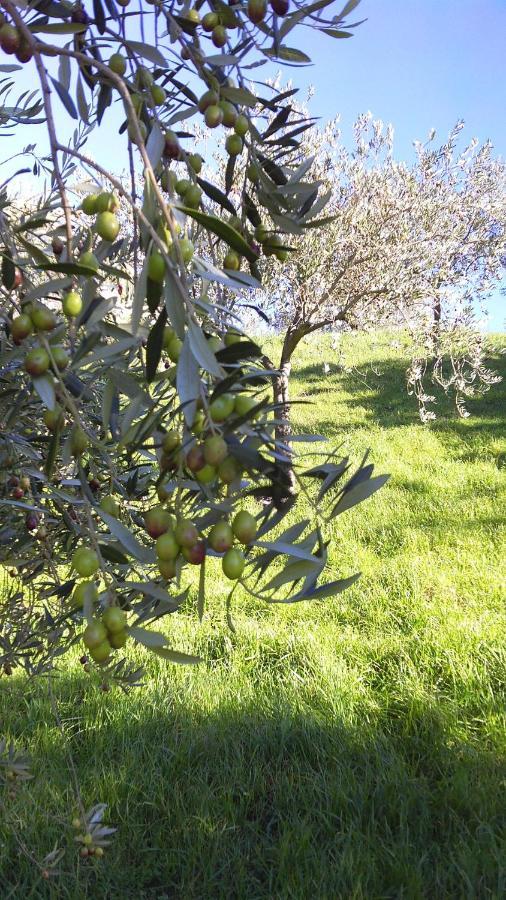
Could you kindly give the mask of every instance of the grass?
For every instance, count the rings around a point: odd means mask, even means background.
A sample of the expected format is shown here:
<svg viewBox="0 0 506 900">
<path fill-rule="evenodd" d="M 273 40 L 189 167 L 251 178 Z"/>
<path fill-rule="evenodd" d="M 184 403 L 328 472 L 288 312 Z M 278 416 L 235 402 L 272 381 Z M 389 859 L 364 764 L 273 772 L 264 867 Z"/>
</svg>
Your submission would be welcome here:
<svg viewBox="0 0 506 900">
<path fill-rule="evenodd" d="M 313 406 L 295 407 L 296 424 L 322 432 L 357 456 L 369 445 L 378 472 L 390 471 L 392 480 L 377 496 L 336 520 L 331 562 L 338 577 L 361 569 L 363 577 L 351 590 L 333 600 L 290 608 L 269 608 L 241 597 L 234 611 L 237 635 L 230 635 L 224 623 L 224 585 L 214 573 L 205 623 L 196 625 L 192 606 L 169 622 L 175 647 L 201 653 L 207 661 L 198 668 L 180 668 L 149 661 L 147 686 L 126 696 L 118 692 L 101 693 L 72 658 L 55 686 L 65 734 L 57 729 L 44 685 L 13 677 L 0 683 L 0 731 L 30 749 L 35 777 L 11 803 L 0 831 L 0 895 L 6 898 L 185 898 L 248 898 L 498 898 L 506 896 L 505 748 L 506 617 L 500 561 L 504 564 L 505 383 L 470 404 L 472 418 L 460 421 L 443 402 L 436 423 L 422 427 L 411 399 L 404 395 L 402 350 L 383 339 L 347 338 L 339 358 L 326 339 L 308 341 L 297 355 L 292 392 L 313 401 Z M 82 865 L 73 849 L 70 823 L 76 808 L 66 753 L 72 751 L 85 804 L 108 803 L 108 818 L 119 830 L 102 862 Z M 39 860 L 56 845 L 67 849 L 58 878 L 48 884 L 20 850 L 10 825 L 14 821 L 24 843 Z M 332 365 L 329 377 L 321 375 L 324 358 Z M 336 363 L 358 366 L 363 378 Z M 504 355 L 493 362 L 506 373 Z"/>
</svg>

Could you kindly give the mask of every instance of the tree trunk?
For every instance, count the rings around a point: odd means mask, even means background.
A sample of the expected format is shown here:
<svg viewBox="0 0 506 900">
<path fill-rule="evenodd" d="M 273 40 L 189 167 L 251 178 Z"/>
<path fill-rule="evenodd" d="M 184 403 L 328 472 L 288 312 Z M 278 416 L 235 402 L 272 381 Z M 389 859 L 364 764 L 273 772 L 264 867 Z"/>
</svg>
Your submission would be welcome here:
<svg viewBox="0 0 506 900">
<path fill-rule="evenodd" d="M 286 462 L 279 461 L 280 474 L 289 493 L 295 493 L 296 484 L 293 467 L 291 460 L 290 439 L 292 432 L 290 420 L 289 389 L 289 378 L 291 370 L 291 362 L 289 358 L 279 367 L 279 375 L 274 376 L 273 387 L 274 402 L 280 404 L 275 413 L 276 418 L 282 421 L 275 427 L 275 439 L 288 446 L 284 451 L 288 458 Z"/>
<path fill-rule="evenodd" d="M 280 404 L 279 408 L 276 412 L 276 417 L 283 421 L 276 428 L 276 439 L 284 442 L 289 443 L 292 432 L 290 420 L 289 391 L 289 379 L 291 371 L 291 361 L 289 360 L 282 364 L 278 370 L 280 374 L 275 376 L 273 386 L 274 402 Z"/>
<path fill-rule="evenodd" d="M 275 427 L 275 439 L 289 447 L 285 452 L 288 458 L 286 462 L 277 462 L 280 480 L 286 486 L 289 493 L 295 493 L 296 484 L 290 450 L 290 440 L 292 433 L 290 418 L 289 381 L 292 366 L 291 361 L 294 352 L 302 338 L 314 331 L 322 329 L 342 317 L 340 316 L 331 321 L 323 321 L 316 323 L 305 323 L 293 324 L 288 328 L 284 338 L 279 366 L 277 368 L 268 357 L 264 356 L 263 361 L 266 368 L 279 373 L 273 376 L 273 395 L 275 403 L 280 404 L 275 413 L 276 418 L 282 421 Z"/>
<path fill-rule="evenodd" d="M 280 405 L 275 412 L 276 418 L 282 421 L 275 427 L 275 440 L 288 446 L 284 451 L 288 459 L 284 462 L 278 461 L 279 477 L 282 484 L 289 494 L 295 493 L 296 483 L 291 457 L 290 440 L 292 432 L 290 420 L 289 385 L 289 380 L 291 372 L 291 361 L 293 353 L 304 336 L 315 329 L 307 323 L 289 327 L 284 338 L 279 366 L 277 368 L 277 373 L 273 378 L 273 390 L 274 402 Z"/>
<path fill-rule="evenodd" d="M 442 310 L 440 297 L 436 297 L 433 302 L 432 309 L 432 332 L 430 337 L 430 341 L 432 348 L 432 352 L 435 358 L 437 355 L 437 349 L 439 340 L 441 323 Z"/>
</svg>

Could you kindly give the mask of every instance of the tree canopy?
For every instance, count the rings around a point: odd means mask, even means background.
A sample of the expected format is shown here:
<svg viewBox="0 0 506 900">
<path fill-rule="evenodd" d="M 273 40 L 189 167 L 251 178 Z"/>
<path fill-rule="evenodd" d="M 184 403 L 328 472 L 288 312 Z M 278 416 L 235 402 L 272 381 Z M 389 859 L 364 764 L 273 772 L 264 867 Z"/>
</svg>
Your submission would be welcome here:
<svg viewBox="0 0 506 900">
<path fill-rule="evenodd" d="M 320 228 L 292 229 L 291 242 L 298 252 L 288 255 L 281 272 L 270 257 L 262 261 L 261 307 L 284 338 L 279 366 L 288 375 L 293 352 L 304 335 L 341 325 L 360 330 L 393 324 L 404 328 L 410 333 L 413 362 L 408 373 L 409 383 L 419 399 L 422 418 L 430 417 L 427 377 L 453 392 L 459 412 L 466 414 L 465 398 L 490 386 L 496 377 L 485 367 L 482 337 L 478 323 L 492 289 L 498 285 L 503 274 L 506 255 L 506 166 L 494 156 L 491 143 L 461 145 L 462 122 L 458 123 L 441 146 L 432 133 L 426 143 L 416 143 L 416 159 L 410 164 L 394 159 L 393 128 L 367 114 L 356 120 L 354 146 L 350 150 L 341 143 L 338 119 L 322 128 L 316 124 L 306 131 L 303 140 L 308 156 L 307 176 L 328 199 Z"/>
</svg>

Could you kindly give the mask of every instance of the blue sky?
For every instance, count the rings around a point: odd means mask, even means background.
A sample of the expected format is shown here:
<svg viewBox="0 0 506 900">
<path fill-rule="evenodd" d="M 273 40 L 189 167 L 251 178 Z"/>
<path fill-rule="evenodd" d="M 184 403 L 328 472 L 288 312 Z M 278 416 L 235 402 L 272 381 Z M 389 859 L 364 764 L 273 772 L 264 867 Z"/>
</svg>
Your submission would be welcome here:
<svg viewBox="0 0 506 900">
<path fill-rule="evenodd" d="M 467 122 L 466 134 L 493 141 L 498 154 L 506 155 L 506 0 L 363 0 L 355 12 L 357 20 L 368 16 L 351 39 L 338 41 L 310 34 L 308 54 L 318 61 L 316 66 L 304 71 L 305 82 L 316 85 L 313 111 L 327 119 L 337 111 L 341 114 L 344 136 L 348 136 L 356 114 L 370 109 L 375 117 L 394 123 L 396 138 L 396 156 L 409 159 L 413 138 L 424 138 L 432 126 L 443 136 L 460 117 Z"/>
<path fill-rule="evenodd" d="M 370 110 L 374 116 L 395 125 L 395 156 L 410 160 L 413 139 L 423 139 L 433 126 L 442 139 L 459 117 L 466 121 L 465 138 L 492 139 L 497 155 L 506 156 L 506 0 L 363 0 L 353 14 L 353 20 L 368 18 L 349 40 L 335 40 L 306 29 L 299 29 L 295 43 L 306 50 L 315 63 L 303 69 L 286 69 L 286 74 L 303 87 L 314 85 L 315 93 L 311 106 L 312 113 L 326 120 L 340 112 L 343 140 L 350 142 L 353 122 L 359 113 Z M 117 170 L 118 160 L 113 138 L 114 130 L 112 116 L 107 147 L 100 139 L 100 158 Z M 498 295 L 492 306 L 491 329 L 504 327 L 504 299 Z M 0 144 L 0 159 L 22 143 L 16 138 Z M 68 132 L 72 126 L 66 114 L 62 113 L 60 126 Z M 23 144 L 40 137 L 24 129 Z M 30 65 L 23 74 L 28 86 L 33 75 Z"/>
</svg>

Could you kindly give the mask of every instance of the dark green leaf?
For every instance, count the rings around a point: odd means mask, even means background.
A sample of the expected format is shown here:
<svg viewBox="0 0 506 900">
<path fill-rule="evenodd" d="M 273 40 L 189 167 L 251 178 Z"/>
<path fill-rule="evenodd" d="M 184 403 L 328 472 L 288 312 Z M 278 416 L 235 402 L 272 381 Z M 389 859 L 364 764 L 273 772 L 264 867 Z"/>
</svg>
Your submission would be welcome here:
<svg viewBox="0 0 506 900">
<path fill-rule="evenodd" d="M 233 186 L 235 166 L 237 157 L 233 156 L 229 156 L 226 167 L 225 176 L 225 189 L 227 194 L 231 192 Z"/>
<path fill-rule="evenodd" d="M 68 92 L 61 83 L 51 76 L 50 77 L 53 85 L 60 99 L 71 117 L 77 120 L 79 117 L 73 101 Z"/>
<path fill-rule="evenodd" d="M 245 190 L 243 194 L 243 199 L 245 212 L 247 217 L 251 223 L 255 228 L 261 225 L 262 221 L 261 217 L 258 211 L 251 198 Z"/>
<path fill-rule="evenodd" d="M 125 565 L 129 563 L 129 559 L 124 554 L 120 548 L 121 544 L 111 543 L 105 544 L 100 542 L 99 547 L 100 551 L 104 559 L 116 564 Z"/>
<path fill-rule="evenodd" d="M 2 257 L 2 283 L 7 290 L 11 290 L 13 288 L 15 280 L 15 265 L 12 259 L 8 256 L 4 254 Z"/>
<path fill-rule="evenodd" d="M 246 339 L 217 351 L 216 357 L 219 363 L 225 365 L 238 362 L 242 360 L 261 357 L 262 353 L 261 348 L 253 342 Z"/>
<path fill-rule="evenodd" d="M 70 22 L 66 23 L 45 23 L 40 21 L 28 26 L 33 35 L 38 33 L 63 35 L 72 34 L 78 34 L 86 30 L 87 25 L 80 23 L 74 23 Z"/>
<path fill-rule="evenodd" d="M 58 454 L 60 445 L 60 429 L 57 429 L 52 435 L 44 466 L 44 473 L 49 480 L 51 479 Z"/>
<path fill-rule="evenodd" d="M 236 215 L 236 209 L 225 194 L 219 189 L 210 183 L 203 179 L 197 177 L 197 182 L 210 199 L 217 203 L 233 215 Z"/>
<path fill-rule="evenodd" d="M 267 174 L 276 185 L 287 185 L 288 179 L 280 167 L 266 156 L 258 152 L 257 153 L 257 157 L 262 167 Z"/>
<path fill-rule="evenodd" d="M 102 5 L 100 0 L 93 0 L 93 4 L 94 16 L 97 29 L 102 36 L 105 32 L 106 28 L 106 19 Z"/>
<path fill-rule="evenodd" d="M 354 484 L 350 489 L 345 489 L 339 500 L 333 509 L 329 518 L 336 516 L 369 498 L 374 493 L 384 485 L 390 476 L 388 475 L 381 475 Z"/>
<path fill-rule="evenodd" d="M 97 123 L 100 125 L 105 111 L 112 101 L 112 87 L 108 84 L 102 83 L 101 85 L 96 108 Z"/>
<path fill-rule="evenodd" d="M 324 599 L 335 595 L 341 593 L 346 590 L 360 578 L 361 574 L 360 572 L 347 578 L 338 580 L 306 591 L 302 591 L 299 593 L 283 600 L 274 600 L 270 602 L 292 603 L 307 600 L 315 600 Z"/>
<path fill-rule="evenodd" d="M 206 230 L 211 231 L 226 242 L 228 246 L 236 250 L 240 255 L 245 257 L 248 261 L 253 262 L 257 259 L 257 255 L 243 237 L 229 224 L 215 216 L 204 213 L 200 211 L 183 206 L 181 206 L 182 211 L 187 215 L 199 222 Z"/>
<path fill-rule="evenodd" d="M 82 120 L 85 124 L 89 124 L 88 106 L 85 95 L 81 77 L 78 73 L 76 88 L 76 98 L 78 111 L 80 116 Z"/>
<path fill-rule="evenodd" d="M 48 263 L 36 265 L 36 268 L 44 271 L 57 272 L 70 275 L 81 275 L 89 277 L 94 274 L 96 274 L 94 269 L 77 263 L 58 263 L 48 262 Z"/>
<path fill-rule="evenodd" d="M 152 315 L 155 313 L 159 306 L 162 293 L 162 285 L 158 282 L 153 281 L 148 276 L 146 284 L 146 297 L 148 309 Z"/>
<path fill-rule="evenodd" d="M 342 21 L 345 17 L 357 7 L 362 0 L 348 0 L 341 12 L 337 17 L 338 21 Z"/>
<path fill-rule="evenodd" d="M 285 126 L 292 110 L 292 106 L 288 105 L 280 110 L 270 124 L 262 136 L 263 141 L 264 140 L 269 137 L 277 131 Z"/>
<path fill-rule="evenodd" d="M 152 381 L 156 374 L 162 351 L 164 334 L 164 329 L 167 318 L 167 314 L 165 308 L 163 308 L 155 324 L 148 335 L 146 351 L 146 378 L 148 383 Z"/>
</svg>

